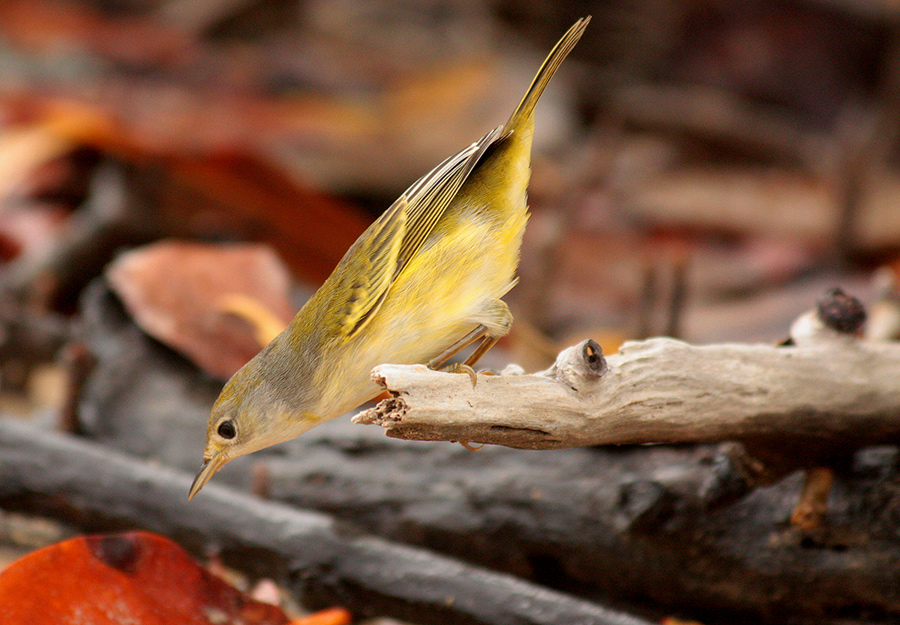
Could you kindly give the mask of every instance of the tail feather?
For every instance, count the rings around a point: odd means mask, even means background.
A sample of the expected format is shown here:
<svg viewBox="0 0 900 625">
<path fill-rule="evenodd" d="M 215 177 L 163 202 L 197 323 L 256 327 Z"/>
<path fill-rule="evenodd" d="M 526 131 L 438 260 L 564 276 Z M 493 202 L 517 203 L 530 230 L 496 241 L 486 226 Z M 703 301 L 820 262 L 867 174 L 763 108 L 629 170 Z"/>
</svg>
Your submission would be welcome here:
<svg viewBox="0 0 900 625">
<path fill-rule="evenodd" d="M 521 101 L 507 122 L 504 128 L 505 133 L 513 130 L 532 115 L 536 104 L 545 88 L 564 60 L 580 39 L 590 20 L 590 15 L 577 21 L 557 43 L 548 55 Z"/>
</svg>

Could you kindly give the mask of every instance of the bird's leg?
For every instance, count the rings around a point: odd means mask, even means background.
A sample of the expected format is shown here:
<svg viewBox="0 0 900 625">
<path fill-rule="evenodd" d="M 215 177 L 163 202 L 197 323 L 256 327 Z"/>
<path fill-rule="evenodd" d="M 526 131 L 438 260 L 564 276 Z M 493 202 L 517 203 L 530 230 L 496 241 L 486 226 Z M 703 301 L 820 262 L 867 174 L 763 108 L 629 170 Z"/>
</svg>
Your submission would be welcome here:
<svg viewBox="0 0 900 625">
<path fill-rule="evenodd" d="M 476 328 L 427 363 L 427 367 L 438 370 L 444 362 L 472 343 L 483 338 L 482 344 L 475 350 L 478 352 L 487 340 L 491 340 L 486 335 L 488 331 L 487 325 L 479 324 Z M 455 363 L 444 369 L 443 370 L 449 373 L 466 373 L 470 378 L 474 387 L 477 382 L 477 376 L 469 361 L 473 363 L 485 352 L 483 351 L 473 360 L 474 353 L 463 363 Z"/>
<path fill-rule="evenodd" d="M 473 388 L 477 382 L 477 373 L 484 375 L 498 375 L 493 370 L 482 370 L 479 372 L 474 371 L 474 366 L 480 358 L 498 342 L 499 338 L 488 336 L 484 336 L 482 341 L 469 357 L 461 364 L 455 364 L 450 367 L 450 371 L 455 373 L 464 372 L 468 373 L 473 383 Z"/>
<path fill-rule="evenodd" d="M 499 299 L 489 299 L 483 302 L 481 309 L 475 318 L 481 321 L 474 330 L 452 345 L 428 363 L 429 368 L 437 369 L 448 359 L 475 341 L 481 340 L 481 342 L 462 364 L 453 364 L 445 370 L 452 373 L 468 373 L 475 387 L 477 380 L 476 373 L 473 367 L 480 359 L 486 353 L 496 344 L 499 338 L 507 334 L 512 321 L 512 316 L 506 303 Z"/>
<path fill-rule="evenodd" d="M 478 346 L 466 360 L 464 364 L 471 367 L 475 365 L 482 356 L 486 353 L 498 342 L 499 338 L 490 336 L 484 336 L 481 342 Z"/>
<path fill-rule="evenodd" d="M 479 324 L 476 328 L 428 362 L 427 366 L 432 369 L 439 369 L 447 360 L 472 343 L 486 336 L 488 329 L 484 324 Z M 471 367 L 468 363 L 468 358 L 466 364 Z"/>
</svg>

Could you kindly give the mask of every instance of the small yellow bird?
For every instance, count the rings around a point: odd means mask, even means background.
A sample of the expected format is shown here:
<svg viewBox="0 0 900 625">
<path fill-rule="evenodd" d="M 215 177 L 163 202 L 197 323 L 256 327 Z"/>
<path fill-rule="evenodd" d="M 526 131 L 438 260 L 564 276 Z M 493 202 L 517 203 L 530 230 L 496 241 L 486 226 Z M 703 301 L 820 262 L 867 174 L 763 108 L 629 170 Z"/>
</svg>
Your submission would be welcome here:
<svg viewBox="0 0 900 625">
<path fill-rule="evenodd" d="M 535 106 L 547 84 L 583 34 L 590 17 L 578 20 L 552 49 L 509 121 L 442 163 L 416 182 L 357 239 L 322 286 L 297 314 L 288 327 L 229 380 L 214 405 L 208 423 L 204 465 L 191 486 L 191 499 L 227 461 L 296 437 L 320 423 L 337 417 L 379 394 L 369 374 L 380 363 L 408 364 L 425 362 L 435 368 L 473 342 L 481 341 L 462 368 L 470 367 L 509 330 L 513 317 L 501 297 L 514 285 L 522 236 L 528 215 L 526 194 L 529 177 Z"/>
</svg>

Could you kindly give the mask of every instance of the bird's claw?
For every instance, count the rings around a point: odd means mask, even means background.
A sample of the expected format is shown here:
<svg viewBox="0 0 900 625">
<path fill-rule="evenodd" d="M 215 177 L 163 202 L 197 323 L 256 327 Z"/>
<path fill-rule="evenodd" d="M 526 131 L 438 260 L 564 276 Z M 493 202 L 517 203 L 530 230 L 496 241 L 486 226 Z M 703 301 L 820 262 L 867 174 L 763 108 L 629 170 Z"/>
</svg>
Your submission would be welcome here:
<svg viewBox="0 0 900 625">
<path fill-rule="evenodd" d="M 461 445 L 466 449 L 470 451 L 477 451 L 483 448 L 485 444 L 481 444 L 477 446 L 471 445 L 469 441 L 458 441 L 460 445 Z"/>
<path fill-rule="evenodd" d="M 472 382 L 473 388 L 477 385 L 477 373 L 470 365 L 463 363 L 453 363 L 442 370 L 448 373 L 464 373 L 468 375 Z"/>
</svg>

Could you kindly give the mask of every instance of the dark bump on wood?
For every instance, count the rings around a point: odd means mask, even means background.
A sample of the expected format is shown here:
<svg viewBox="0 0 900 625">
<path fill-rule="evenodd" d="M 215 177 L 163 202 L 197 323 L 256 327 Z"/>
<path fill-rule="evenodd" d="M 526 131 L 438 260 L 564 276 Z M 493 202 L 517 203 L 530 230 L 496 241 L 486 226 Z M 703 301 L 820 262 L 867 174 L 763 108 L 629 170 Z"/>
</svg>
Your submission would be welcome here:
<svg viewBox="0 0 900 625">
<path fill-rule="evenodd" d="M 857 298 L 846 294 L 839 288 L 833 288 L 822 299 L 817 302 L 817 315 L 825 325 L 839 332 L 846 334 L 854 334 L 858 332 L 866 320 L 867 314 L 863 305 Z"/>
<path fill-rule="evenodd" d="M 607 369 L 607 364 L 602 353 L 602 349 L 598 343 L 589 338 L 584 344 L 582 350 L 582 357 L 588 370 L 598 376 L 602 375 Z"/>
</svg>

